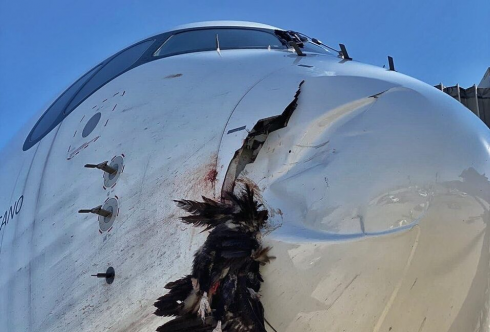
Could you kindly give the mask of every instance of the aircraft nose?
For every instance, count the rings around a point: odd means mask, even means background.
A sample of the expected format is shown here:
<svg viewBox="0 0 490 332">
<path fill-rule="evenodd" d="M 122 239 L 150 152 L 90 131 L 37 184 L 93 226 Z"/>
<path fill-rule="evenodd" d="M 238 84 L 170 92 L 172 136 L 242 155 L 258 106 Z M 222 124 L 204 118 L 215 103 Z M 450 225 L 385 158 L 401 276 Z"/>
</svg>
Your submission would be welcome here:
<svg viewBox="0 0 490 332">
<path fill-rule="evenodd" d="M 431 206 L 434 197 L 458 188 L 463 180 L 462 174 L 471 170 L 481 175 L 488 173 L 489 133 L 485 125 L 467 109 L 435 89 L 419 91 L 377 80 L 352 77 L 320 77 L 305 82 L 301 89 L 297 108 L 291 117 L 287 126 L 270 134 L 254 163 L 247 165 L 241 177 L 243 181 L 258 182 L 268 206 L 282 213 L 275 220 L 295 228 L 294 237 L 304 231 L 304 236 L 325 239 L 377 235 L 410 228 L 421 221 Z M 489 202 L 488 192 L 480 193 Z M 287 233 L 285 229 L 278 229 L 277 234 Z"/>
<path fill-rule="evenodd" d="M 269 231 L 264 240 L 278 259 L 264 269 L 264 305 L 270 321 L 279 331 L 324 331 L 327 325 L 331 331 L 475 331 L 481 326 L 488 326 L 488 289 L 490 233 L 487 226 L 490 221 L 490 205 L 489 158 L 490 136 L 488 128 L 466 108 L 432 87 L 418 89 L 374 80 L 351 77 L 332 77 L 308 80 L 302 85 L 297 107 L 285 127 L 269 134 L 255 161 L 246 166 L 237 181 L 257 183 L 265 206 L 270 210 Z M 295 306 L 275 310 L 277 304 L 294 302 Z"/>
</svg>

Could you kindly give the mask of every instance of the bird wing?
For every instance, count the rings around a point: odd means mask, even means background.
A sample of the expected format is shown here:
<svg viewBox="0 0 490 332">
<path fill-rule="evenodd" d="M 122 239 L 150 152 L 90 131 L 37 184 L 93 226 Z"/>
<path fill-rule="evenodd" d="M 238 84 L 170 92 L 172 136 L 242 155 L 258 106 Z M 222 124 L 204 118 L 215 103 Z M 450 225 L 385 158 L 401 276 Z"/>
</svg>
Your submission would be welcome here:
<svg viewBox="0 0 490 332">
<path fill-rule="evenodd" d="M 261 248 L 258 235 L 268 215 L 267 210 L 258 211 L 262 205 L 254 200 L 254 192 L 248 185 L 239 194 L 227 193 L 228 202 L 219 202 L 203 197 L 203 202 L 184 200 L 175 201 L 179 207 L 191 214 L 181 218 L 183 222 L 196 226 L 204 226 L 206 230 L 211 230 L 206 241 L 194 255 L 192 274 L 174 282 L 167 284 L 166 288 L 171 291 L 159 299 L 154 303 L 158 310 L 154 313 L 161 316 L 175 315 L 179 316 L 156 329 L 161 332 L 212 332 L 217 326 L 228 332 L 266 332 L 264 325 L 264 309 L 257 294 L 262 280 L 259 271 L 260 265 L 267 264 L 272 257 L 268 256 L 269 248 Z M 214 313 L 203 321 L 196 315 L 197 309 L 202 303 L 203 298 Z M 205 295 L 209 296 L 209 304 Z"/>
<path fill-rule="evenodd" d="M 215 327 L 217 323 L 213 317 L 211 316 L 206 317 L 205 321 L 203 322 L 200 317 L 192 314 L 181 316 L 175 318 L 161 326 L 157 328 L 157 332 L 212 332 Z"/>
<path fill-rule="evenodd" d="M 209 288 L 217 281 L 226 275 L 225 270 L 233 266 L 241 267 L 245 261 L 249 260 L 252 253 L 258 246 L 257 240 L 249 234 L 241 232 L 236 228 L 227 224 L 220 224 L 212 230 L 202 247 L 195 253 L 192 276 L 199 280 L 200 287 L 201 291 L 209 292 Z"/>
<path fill-rule="evenodd" d="M 247 286 L 247 276 L 239 276 L 238 278 L 234 310 L 228 313 L 225 325 L 228 331 L 239 332 L 266 332 L 264 324 L 264 309 L 259 297 L 257 295 L 253 290 L 249 290 Z"/>
<path fill-rule="evenodd" d="M 174 282 L 169 283 L 164 287 L 170 291 L 165 295 L 157 299 L 154 305 L 157 308 L 154 314 L 158 316 L 169 316 L 182 315 L 188 313 L 194 312 L 197 310 L 197 306 L 201 297 L 199 293 L 194 288 L 192 282 L 192 276 L 189 275 Z"/>
<path fill-rule="evenodd" d="M 204 203 L 190 200 L 175 200 L 177 206 L 192 214 L 180 218 L 185 223 L 197 226 L 204 226 L 206 230 L 212 229 L 218 225 L 230 220 L 233 211 L 233 207 L 227 204 L 217 202 L 203 196 Z"/>
</svg>

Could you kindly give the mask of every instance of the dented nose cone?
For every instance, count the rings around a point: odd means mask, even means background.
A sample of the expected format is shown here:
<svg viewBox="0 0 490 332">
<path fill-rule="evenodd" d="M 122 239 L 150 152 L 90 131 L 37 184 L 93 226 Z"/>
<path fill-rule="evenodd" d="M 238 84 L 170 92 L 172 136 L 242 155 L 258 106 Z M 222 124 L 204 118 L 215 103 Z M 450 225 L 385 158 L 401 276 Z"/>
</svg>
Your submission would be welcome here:
<svg viewBox="0 0 490 332">
<path fill-rule="evenodd" d="M 489 159 L 490 136 L 488 128 L 466 108 L 432 87 L 408 86 L 371 78 L 334 76 L 308 78 L 301 87 L 296 108 L 286 126 L 269 134 L 254 162 L 247 165 L 237 181 L 257 183 L 265 204 L 271 211 L 271 228 L 266 240 L 273 246 L 277 261 L 264 268 L 266 284 L 263 289 L 267 318 L 277 331 L 434 331 L 488 331 L 488 320 L 490 269 L 490 233 L 488 229 L 490 204 Z M 292 304 L 288 306 L 276 306 L 277 302 Z"/>
</svg>

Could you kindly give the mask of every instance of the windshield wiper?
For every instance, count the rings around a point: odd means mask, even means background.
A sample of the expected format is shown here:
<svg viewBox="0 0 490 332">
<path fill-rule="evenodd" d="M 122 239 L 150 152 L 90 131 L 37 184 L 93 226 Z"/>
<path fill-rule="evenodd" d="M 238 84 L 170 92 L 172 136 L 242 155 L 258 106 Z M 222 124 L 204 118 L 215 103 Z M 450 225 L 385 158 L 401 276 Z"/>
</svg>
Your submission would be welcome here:
<svg viewBox="0 0 490 332">
<path fill-rule="evenodd" d="M 304 48 L 304 42 L 298 34 L 293 31 L 274 30 L 275 34 L 279 37 L 281 41 L 284 45 L 293 47 L 298 56 L 302 56 L 306 55 L 302 52 L 301 48 Z"/>
<path fill-rule="evenodd" d="M 336 52 L 338 56 L 346 60 L 353 60 L 349 56 L 346 48 L 344 44 L 339 44 L 339 46 L 341 50 L 337 50 L 323 43 L 319 40 L 316 38 L 312 38 L 304 34 L 296 32 L 295 34 L 299 36 L 302 40 L 308 41 L 319 46 L 323 46 L 329 50 Z"/>
</svg>

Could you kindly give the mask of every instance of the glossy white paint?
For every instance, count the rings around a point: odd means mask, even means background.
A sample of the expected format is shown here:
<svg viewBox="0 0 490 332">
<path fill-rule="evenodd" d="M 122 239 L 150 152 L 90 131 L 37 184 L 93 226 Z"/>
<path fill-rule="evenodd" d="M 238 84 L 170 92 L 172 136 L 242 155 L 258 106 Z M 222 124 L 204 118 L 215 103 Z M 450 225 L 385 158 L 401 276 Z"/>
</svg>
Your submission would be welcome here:
<svg viewBox="0 0 490 332">
<path fill-rule="evenodd" d="M 488 331 L 490 242 L 489 221 L 490 185 L 485 175 L 489 173 L 490 133 L 483 123 L 467 109 L 438 90 L 401 74 L 327 55 L 297 56 L 289 51 L 233 50 L 185 54 L 150 62 L 119 76 L 88 98 L 54 130 L 32 149 L 22 153 L 22 144 L 33 123 L 29 124 L 2 153 L 0 211 L 8 210 L 23 195 L 22 209 L 1 229 L 0 322 L 4 331 L 152 331 L 164 321 L 152 314 L 154 300 L 164 294 L 164 284 L 188 272 L 194 252 L 207 236 L 177 221 L 180 213 L 171 200 L 182 198 L 219 197 L 227 167 L 248 134 L 245 129 L 227 135 L 227 131 L 244 126 L 249 130 L 261 119 L 281 114 L 300 88 L 297 106 L 286 127 L 270 133 L 254 163 L 248 164 L 237 180 L 255 185 L 272 216 L 266 241 L 278 258 L 264 269 L 263 299 L 267 319 L 279 331 Z M 78 209 L 94 207 L 117 195 L 120 211 L 111 231 L 100 234 L 97 216 L 77 214 Z M 84 164 L 101 162 L 123 154 L 125 167 L 114 188 L 104 189 L 101 171 L 83 168 Z M 89 275 L 104 271 L 110 265 L 116 269 L 116 278 L 112 286 Z M 89 136 L 81 138 L 85 122 L 100 111 L 101 121 Z"/>
</svg>

